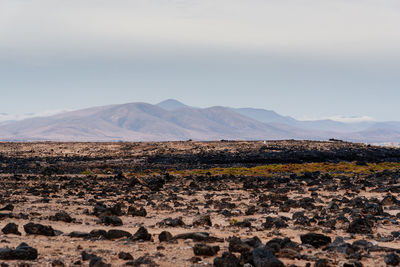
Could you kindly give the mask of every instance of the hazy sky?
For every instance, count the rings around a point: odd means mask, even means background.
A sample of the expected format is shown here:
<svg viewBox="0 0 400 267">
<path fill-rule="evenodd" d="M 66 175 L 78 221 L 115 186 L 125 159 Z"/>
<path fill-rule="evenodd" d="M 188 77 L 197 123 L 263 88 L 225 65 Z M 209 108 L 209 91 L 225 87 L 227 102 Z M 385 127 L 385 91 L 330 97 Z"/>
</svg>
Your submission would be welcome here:
<svg viewBox="0 0 400 267">
<path fill-rule="evenodd" d="M 66 109 L 74 109 L 98 105 L 141 101 L 155 103 L 168 98 L 175 98 L 188 104 L 202 107 L 216 105 L 243 107 L 249 106 L 269 109 L 300 118 L 314 118 L 338 115 L 370 116 L 380 120 L 400 120 L 400 0 L 178 0 L 0 0 L 0 113 L 19 113 Z"/>
</svg>

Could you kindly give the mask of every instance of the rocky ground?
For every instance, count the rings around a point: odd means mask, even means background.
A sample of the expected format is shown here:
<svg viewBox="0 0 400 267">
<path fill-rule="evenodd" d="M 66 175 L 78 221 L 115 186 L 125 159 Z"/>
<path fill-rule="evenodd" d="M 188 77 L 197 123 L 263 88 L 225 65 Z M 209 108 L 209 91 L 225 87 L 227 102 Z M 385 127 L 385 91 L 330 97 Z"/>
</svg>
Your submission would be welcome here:
<svg viewBox="0 0 400 267">
<path fill-rule="evenodd" d="M 400 150 L 333 141 L 327 142 L 292 141 L 270 142 L 222 142 L 115 143 L 0 143 L 0 260 L 1 266 L 231 266 L 347 266 L 395 266 L 400 264 Z"/>
</svg>

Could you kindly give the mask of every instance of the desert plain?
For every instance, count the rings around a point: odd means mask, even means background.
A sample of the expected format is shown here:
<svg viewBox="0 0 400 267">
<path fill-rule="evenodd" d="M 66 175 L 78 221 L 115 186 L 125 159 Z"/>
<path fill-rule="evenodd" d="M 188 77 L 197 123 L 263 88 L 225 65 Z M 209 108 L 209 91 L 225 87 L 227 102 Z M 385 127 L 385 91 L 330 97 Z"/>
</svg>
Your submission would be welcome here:
<svg viewBox="0 0 400 267">
<path fill-rule="evenodd" d="M 249 267 L 286 266 L 354 266 L 396 266 L 400 264 L 400 149 L 350 143 L 334 140 L 324 142 L 302 141 L 220 141 L 212 142 L 74 143 L 42 142 L 20 143 L 0 143 L 0 266 L 245 266 Z"/>
</svg>

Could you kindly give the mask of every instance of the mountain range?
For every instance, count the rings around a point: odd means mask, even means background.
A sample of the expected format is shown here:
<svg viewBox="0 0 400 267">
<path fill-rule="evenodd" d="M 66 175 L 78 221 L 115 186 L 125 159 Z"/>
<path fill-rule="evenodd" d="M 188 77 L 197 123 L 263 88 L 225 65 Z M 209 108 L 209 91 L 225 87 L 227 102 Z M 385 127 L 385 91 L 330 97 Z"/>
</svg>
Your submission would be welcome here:
<svg viewBox="0 0 400 267">
<path fill-rule="evenodd" d="M 283 116 L 271 110 L 248 108 L 233 108 L 220 106 L 205 108 L 200 108 L 188 106 L 176 100 L 170 99 L 154 105 L 142 102 L 97 107 L 67 112 L 55 115 L 30 118 L 18 121 L 10 121 L 0 124 L 0 141 L 39 141 L 43 140 L 56 141 L 149 141 L 198 140 L 218 140 L 222 139 L 237 140 L 268 140 L 291 139 L 326 140 L 332 138 L 355 142 L 378 143 L 400 143 L 400 122 L 360 122 L 346 123 L 330 120 L 301 121 L 287 116 Z"/>
</svg>

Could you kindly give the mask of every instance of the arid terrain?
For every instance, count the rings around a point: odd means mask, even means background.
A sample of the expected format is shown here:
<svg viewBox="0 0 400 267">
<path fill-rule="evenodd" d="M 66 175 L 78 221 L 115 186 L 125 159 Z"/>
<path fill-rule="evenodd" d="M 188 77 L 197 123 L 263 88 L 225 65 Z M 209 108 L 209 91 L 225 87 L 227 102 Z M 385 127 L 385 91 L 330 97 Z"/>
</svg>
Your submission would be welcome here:
<svg viewBox="0 0 400 267">
<path fill-rule="evenodd" d="M 246 142 L 220 140 L 215 142 L 103 143 L 0 143 L 0 228 L 1 232 L 0 257 L 1 266 L 215 266 L 219 267 L 332 266 L 395 266 L 400 264 L 400 149 L 379 147 L 342 142 L 337 140 L 326 142 L 296 141 Z"/>
</svg>

